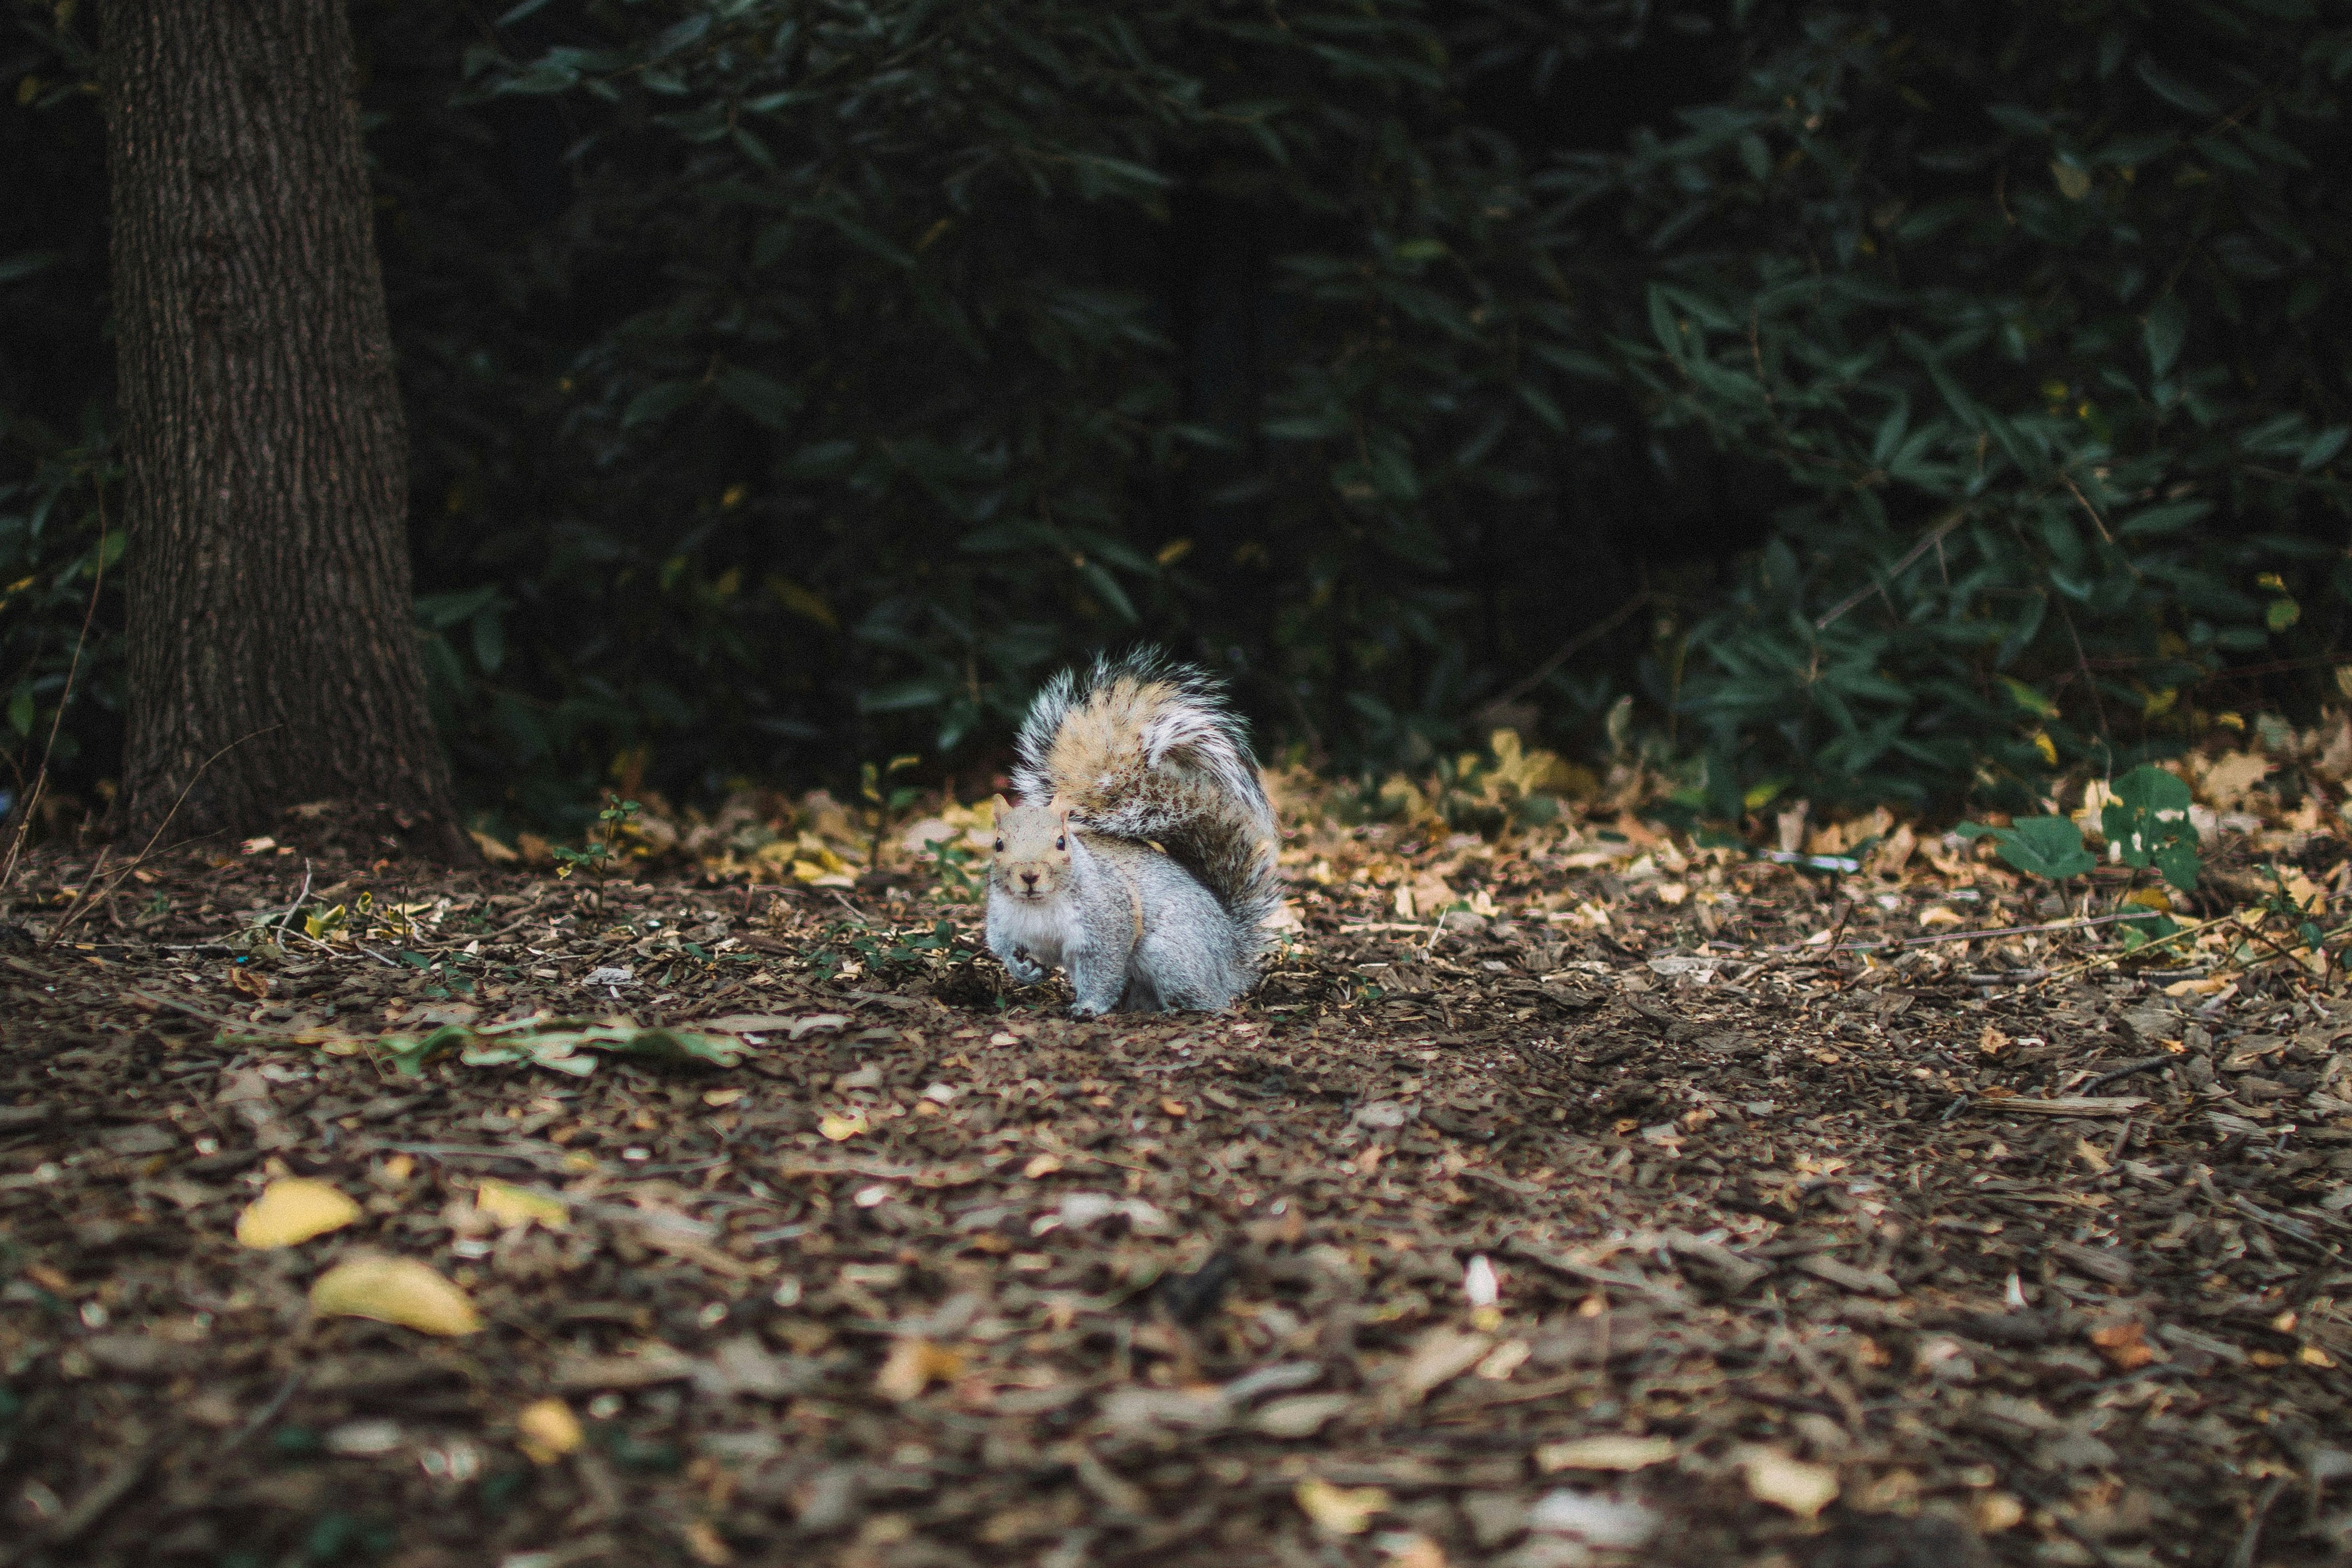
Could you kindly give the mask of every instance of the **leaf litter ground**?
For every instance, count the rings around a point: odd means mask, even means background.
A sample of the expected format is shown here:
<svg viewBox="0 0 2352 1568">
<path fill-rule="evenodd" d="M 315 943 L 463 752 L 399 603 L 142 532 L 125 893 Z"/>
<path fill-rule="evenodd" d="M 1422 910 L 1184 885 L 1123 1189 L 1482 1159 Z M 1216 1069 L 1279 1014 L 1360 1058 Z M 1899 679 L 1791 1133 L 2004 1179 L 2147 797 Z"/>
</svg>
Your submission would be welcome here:
<svg viewBox="0 0 2352 1568">
<path fill-rule="evenodd" d="M 1293 853 L 1301 929 L 1261 991 L 1232 1014 L 1076 1021 L 977 960 L 976 912 L 878 877 L 861 889 L 717 885 L 690 873 L 591 886 L 511 868 L 453 875 L 341 853 L 184 854 L 120 875 L 73 856 L 35 862 L 0 939 L 0 1561 L 12 1564 L 703 1563 L 1471 1564 L 2296 1564 L 2342 1562 L 2352 1541 L 2350 998 L 2324 975 L 2210 934 L 2136 973 L 2100 964 L 2106 927 L 1927 943 L 2062 912 L 1950 841 L 1839 881 L 1676 842 L 1631 821 L 1515 845 L 1332 827 Z M 2272 832 L 2238 852 L 2326 875 L 2341 841 Z M 392 1260 L 422 1315 L 336 1316 Z M 315 941 L 292 908 L 377 912 Z"/>
</svg>

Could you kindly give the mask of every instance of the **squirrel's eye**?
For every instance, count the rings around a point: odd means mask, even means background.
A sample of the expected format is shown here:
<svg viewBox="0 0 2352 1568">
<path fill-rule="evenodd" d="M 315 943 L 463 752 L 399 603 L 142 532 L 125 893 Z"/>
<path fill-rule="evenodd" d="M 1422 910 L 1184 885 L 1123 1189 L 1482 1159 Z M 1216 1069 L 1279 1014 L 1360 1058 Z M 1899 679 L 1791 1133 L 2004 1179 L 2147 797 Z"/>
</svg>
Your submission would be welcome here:
<svg viewBox="0 0 2352 1568">
<path fill-rule="evenodd" d="M 1055 847 L 1057 852 L 1066 851 L 1066 840 L 1062 837 L 1057 837 Z"/>
<path fill-rule="evenodd" d="M 1000 853 L 1005 849 L 1005 842 L 1001 837 L 994 842 L 994 850 Z"/>
</svg>

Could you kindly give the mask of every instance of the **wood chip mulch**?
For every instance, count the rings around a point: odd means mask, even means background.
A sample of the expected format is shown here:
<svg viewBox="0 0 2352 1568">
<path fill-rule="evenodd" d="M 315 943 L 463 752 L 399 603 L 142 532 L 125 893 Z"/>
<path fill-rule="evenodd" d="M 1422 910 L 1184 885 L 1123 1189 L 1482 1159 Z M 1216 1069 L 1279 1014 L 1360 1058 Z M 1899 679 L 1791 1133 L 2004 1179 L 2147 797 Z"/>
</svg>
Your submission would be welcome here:
<svg viewBox="0 0 2352 1568">
<path fill-rule="evenodd" d="M 181 852 L 120 875 L 75 854 L 34 859 L 0 915 L 0 1564 L 473 1563 L 1215 1564 L 2215 1565 L 2342 1563 L 2352 1552 L 2352 995 L 2306 967 L 2178 950 L 2168 972 L 2083 969 L 2098 931 L 1853 950 L 1878 936 L 2048 921 L 1996 870 L 1824 881 L 1740 856 L 1396 841 L 1345 833 L 1298 879 L 1302 928 L 1265 987 L 1232 1014 L 1077 1021 L 978 958 L 977 911 L 908 884 L 751 890 L 679 871 L 606 883 L 331 855 Z M 734 1069 L 602 1057 L 585 1073 L 440 1058 L 405 1074 L 375 1041 L 538 1013 L 731 1031 L 745 1051 Z M 420 1260 L 466 1291 L 485 1326 L 454 1338 L 310 1310 L 310 1281 L 362 1251 Z M 242 1248 L 233 1227 L 267 1183 L 321 1177 L 360 1202 L 359 1221 L 292 1248 Z M 1419 920 L 1353 866 L 1379 861 L 1491 909 Z M 485 1180 L 558 1200 L 539 1223 L 486 1212 Z M 323 945 L 277 915 L 346 908 Z"/>
</svg>

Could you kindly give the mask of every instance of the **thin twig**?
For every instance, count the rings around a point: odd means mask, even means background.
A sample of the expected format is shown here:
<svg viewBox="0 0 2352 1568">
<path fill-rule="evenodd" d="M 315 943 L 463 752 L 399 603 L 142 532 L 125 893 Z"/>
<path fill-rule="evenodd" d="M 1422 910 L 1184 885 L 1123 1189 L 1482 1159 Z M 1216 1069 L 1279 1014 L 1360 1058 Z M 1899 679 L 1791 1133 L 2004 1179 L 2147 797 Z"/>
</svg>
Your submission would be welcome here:
<svg viewBox="0 0 2352 1568">
<path fill-rule="evenodd" d="M 2093 1093 L 2105 1084 L 2137 1073 L 2170 1064 L 2176 1059 L 2168 1054 L 2154 1056 L 2128 1063 L 2094 1078 L 2074 1092 L 2086 1095 Z"/>
<path fill-rule="evenodd" d="M 1513 701 L 1537 687 L 1570 657 L 1615 629 L 1651 601 L 1652 592 L 1645 589 L 1632 597 L 1603 619 L 1572 637 L 1528 674 L 1480 706 L 1490 709 Z"/>
<path fill-rule="evenodd" d="M 0 892 L 5 892 L 13 878 L 32 821 L 43 791 L 56 740 L 72 690 L 87 636 L 95 613 L 105 570 L 108 530 L 104 509 L 104 484 L 100 481 L 96 504 L 100 528 L 92 589 L 49 732 L 32 789 L 26 796 L 5 868 L 0 868 Z"/>
<path fill-rule="evenodd" d="M 2245 1528 L 2228 1561 L 2229 1568 L 2253 1568 L 2262 1532 L 2268 1514 L 2289 1484 L 2290 1478 L 2283 1476 L 2274 1479 L 2254 1504 Z"/>
<path fill-rule="evenodd" d="M 2081 974 L 2095 968 L 2119 963 L 2127 957 L 2137 957 L 2200 933 L 2232 924 L 2242 924 L 2242 911 L 2207 921 L 2188 923 L 2170 935 L 2152 938 L 2129 951 L 2100 954 L 2074 966 L 2051 971 L 2041 983 L 2047 984 Z"/>
<path fill-rule="evenodd" d="M 281 931 L 290 929 L 290 923 L 295 914 L 299 913 L 308 899 L 312 881 L 312 870 L 310 859 L 307 855 L 304 859 L 304 868 L 302 883 L 296 898 L 276 923 Z"/>
<path fill-rule="evenodd" d="M 2143 910 L 2096 916 L 2082 916 L 2037 925 L 1969 930 L 1873 943 L 1857 942 L 1833 948 L 1822 947 L 1824 951 L 1870 951 L 1886 947 L 1902 947 L 1974 939 L 2066 931 L 2127 920 L 2151 918 L 2157 911 Z M 1800 943 L 1776 946 L 1763 950 L 1772 952 L 1795 952 L 1819 945 Z"/>
<path fill-rule="evenodd" d="M 299 1368 L 288 1375 L 267 1402 L 241 1428 L 212 1453 L 215 1459 L 225 1458 L 255 1436 L 278 1414 L 298 1390 L 303 1379 L 303 1370 Z"/>
<path fill-rule="evenodd" d="M 57 937 L 74 918 L 92 885 L 102 876 L 104 867 L 112 845 L 104 845 L 100 851 L 89 873 L 81 878 L 58 925 L 47 939 L 41 945 L 45 947 L 53 946 Z"/>
<path fill-rule="evenodd" d="M 1883 579 L 1874 577 L 1869 585 L 1858 590 L 1816 620 L 1815 631 L 1822 631 L 1874 593 L 1885 593 L 1883 584 L 1894 581 L 1930 549 L 1938 547 L 1942 539 L 1968 516 L 1964 509 L 1956 509 L 1946 517 L 1888 570 Z"/>
<path fill-rule="evenodd" d="M 139 853 L 109 886 L 103 897 L 110 898 L 114 891 L 142 865 L 173 819 L 187 795 L 213 763 L 237 747 L 284 726 L 282 722 L 250 733 L 225 746 L 207 758 L 184 787 Z M 60 922 L 45 945 L 53 946 L 61 937 L 74 916 L 69 911 L 68 918 Z"/>
</svg>

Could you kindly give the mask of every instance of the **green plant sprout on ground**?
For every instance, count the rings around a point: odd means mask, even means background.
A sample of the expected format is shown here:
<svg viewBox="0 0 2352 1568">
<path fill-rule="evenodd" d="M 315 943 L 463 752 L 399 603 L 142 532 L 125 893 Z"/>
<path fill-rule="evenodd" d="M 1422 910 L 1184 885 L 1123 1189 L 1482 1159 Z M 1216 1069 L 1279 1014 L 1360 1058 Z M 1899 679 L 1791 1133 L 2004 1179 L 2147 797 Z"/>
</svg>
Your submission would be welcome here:
<svg viewBox="0 0 2352 1568">
<path fill-rule="evenodd" d="M 579 850 L 558 846 L 549 852 L 558 862 L 557 878 L 566 879 L 584 865 L 597 877 L 597 903 L 602 905 L 604 876 L 612 861 L 619 856 L 619 837 L 641 810 L 641 803 L 607 793 L 605 808 L 598 813 L 599 827 Z"/>
<path fill-rule="evenodd" d="M 871 836 L 867 863 L 877 866 L 880 864 L 883 843 L 890 821 L 902 814 L 921 797 L 921 789 L 904 784 L 886 790 L 883 787 L 891 777 L 920 765 L 920 758 L 913 754 L 895 757 L 881 768 L 870 761 L 860 765 L 860 796 L 867 804 L 866 816 Z"/>
<path fill-rule="evenodd" d="M 1992 838 L 2001 859 L 2019 871 L 2042 879 L 2062 883 L 2096 869 L 2097 860 L 2085 847 L 2081 828 L 2071 820 L 2061 815 L 2018 819 L 2006 828 L 1970 822 L 1960 825 L 1956 831 L 1966 839 Z"/>
<path fill-rule="evenodd" d="M 2189 819 L 2190 791 L 2187 782 L 2161 768 L 2144 764 L 2116 782 L 2100 811 L 2100 831 L 2119 861 L 2136 871 L 2154 868 L 2167 883 L 2182 893 L 2194 891 L 2200 868 L 2198 831 Z M 1956 830 L 1964 839 L 1992 838 L 2001 859 L 2022 873 L 2061 883 L 2095 870 L 2098 858 L 2086 847 L 2081 827 L 2070 817 L 2053 815 L 2018 819 L 2006 827 L 1968 822 Z M 2179 931 L 2155 890 L 2133 889 L 2119 898 L 2117 905 L 2146 904 L 2147 915 L 2129 921 L 2120 936 L 2127 950 Z"/>
<path fill-rule="evenodd" d="M 812 975 L 822 983 L 836 978 L 852 959 L 836 949 L 835 944 L 847 947 L 870 976 L 890 968 L 919 965 L 936 959 L 950 967 L 976 956 L 976 950 L 960 944 L 953 922 L 942 917 L 927 932 L 910 935 L 887 930 L 877 932 L 843 921 L 829 925 L 803 955 Z"/>
<path fill-rule="evenodd" d="M 2190 791 L 2187 782 L 2161 768 L 2145 765 L 2127 774 L 2115 786 L 2113 798 L 2101 810 L 2101 831 L 2110 843 L 2118 846 L 2122 862 L 2137 870 L 2153 866 L 2169 884 L 2183 892 L 2195 891 L 2199 869 L 2199 833 L 2189 819 Z"/>
</svg>

